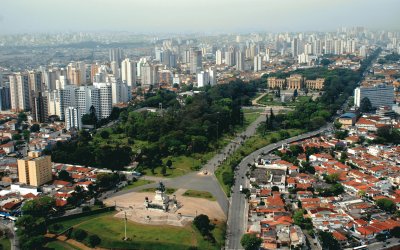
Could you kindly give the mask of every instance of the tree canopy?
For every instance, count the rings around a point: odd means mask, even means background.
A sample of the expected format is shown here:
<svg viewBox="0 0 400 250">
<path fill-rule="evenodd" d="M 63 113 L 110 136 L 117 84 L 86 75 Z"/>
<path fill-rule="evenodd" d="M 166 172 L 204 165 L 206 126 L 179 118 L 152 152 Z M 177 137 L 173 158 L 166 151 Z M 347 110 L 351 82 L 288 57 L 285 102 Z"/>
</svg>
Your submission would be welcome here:
<svg viewBox="0 0 400 250">
<path fill-rule="evenodd" d="M 365 97 L 361 100 L 360 105 L 360 111 L 364 113 L 367 113 L 372 111 L 373 109 L 370 99 L 367 97 Z"/>
<path fill-rule="evenodd" d="M 336 239 L 334 238 L 330 232 L 319 231 L 318 234 L 318 235 L 322 244 L 322 248 L 325 249 L 330 250 L 334 250 L 341 249 L 340 245 Z"/>
<path fill-rule="evenodd" d="M 388 212 L 394 212 L 396 210 L 396 206 L 395 202 L 391 200 L 386 198 L 381 198 L 383 199 L 379 199 L 376 201 L 376 205 L 381 209 Z"/>
<path fill-rule="evenodd" d="M 244 234 L 241 239 L 241 244 L 244 248 L 246 250 L 258 250 L 262 242 L 262 239 L 258 237 L 254 234 Z"/>
<path fill-rule="evenodd" d="M 47 196 L 44 196 L 37 199 L 29 200 L 25 202 L 21 210 L 24 215 L 30 215 L 36 217 L 43 217 L 45 218 L 50 216 L 55 213 L 54 212 L 55 204 L 55 199 L 51 197 Z"/>
</svg>

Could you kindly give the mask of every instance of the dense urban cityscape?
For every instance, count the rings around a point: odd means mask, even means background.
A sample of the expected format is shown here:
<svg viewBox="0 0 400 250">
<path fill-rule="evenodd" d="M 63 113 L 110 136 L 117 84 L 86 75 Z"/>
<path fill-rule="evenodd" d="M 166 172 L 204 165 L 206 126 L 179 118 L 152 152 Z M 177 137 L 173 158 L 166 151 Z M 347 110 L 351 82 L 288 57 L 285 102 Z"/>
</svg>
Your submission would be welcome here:
<svg viewBox="0 0 400 250">
<path fill-rule="evenodd" d="M 46 32 L 0 31 L 0 249 L 246 249 L 400 249 L 400 33 L 390 24 L 387 29 L 369 28 L 363 25 L 345 25 L 324 31 L 176 32 L 71 31 Z M 0 28 L 5 18 L 0 10 Z"/>
</svg>

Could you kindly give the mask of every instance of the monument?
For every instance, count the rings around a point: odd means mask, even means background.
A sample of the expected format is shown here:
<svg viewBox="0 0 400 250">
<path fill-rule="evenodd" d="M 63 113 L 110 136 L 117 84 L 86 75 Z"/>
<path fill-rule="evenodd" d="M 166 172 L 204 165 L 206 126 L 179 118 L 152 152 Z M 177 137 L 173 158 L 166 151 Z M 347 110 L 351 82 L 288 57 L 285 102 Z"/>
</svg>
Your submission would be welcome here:
<svg viewBox="0 0 400 250">
<path fill-rule="evenodd" d="M 177 202 L 175 197 L 174 195 L 172 200 L 170 200 L 169 196 L 165 193 L 166 189 L 164 184 L 160 181 L 158 187 L 156 188 L 154 200 L 152 201 L 149 200 L 146 196 L 145 199 L 144 205 L 146 209 L 150 209 L 161 210 L 165 212 L 169 211 L 170 205 L 172 205 L 172 207 L 176 209 L 177 207 Z"/>
</svg>

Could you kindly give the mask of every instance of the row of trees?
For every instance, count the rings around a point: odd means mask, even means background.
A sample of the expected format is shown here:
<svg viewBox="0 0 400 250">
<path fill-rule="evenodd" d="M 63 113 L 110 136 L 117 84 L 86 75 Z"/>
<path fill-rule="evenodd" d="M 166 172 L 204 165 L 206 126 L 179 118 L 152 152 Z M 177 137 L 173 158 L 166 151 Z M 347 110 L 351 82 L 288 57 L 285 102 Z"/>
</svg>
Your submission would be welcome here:
<svg viewBox="0 0 400 250">
<path fill-rule="evenodd" d="M 127 165 L 131 162 L 132 154 L 131 146 L 123 145 L 99 145 L 91 143 L 92 141 L 92 135 L 86 131 L 80 131 L 78 138 L 73 141 L 64 143 L 58 142 L 53 150 L 45 150 L 44 153 L 52 155 L 52 161 L 56 162 L 74 164 L 104 168 L 116 169 L 120 169 Z"/>
</svg>

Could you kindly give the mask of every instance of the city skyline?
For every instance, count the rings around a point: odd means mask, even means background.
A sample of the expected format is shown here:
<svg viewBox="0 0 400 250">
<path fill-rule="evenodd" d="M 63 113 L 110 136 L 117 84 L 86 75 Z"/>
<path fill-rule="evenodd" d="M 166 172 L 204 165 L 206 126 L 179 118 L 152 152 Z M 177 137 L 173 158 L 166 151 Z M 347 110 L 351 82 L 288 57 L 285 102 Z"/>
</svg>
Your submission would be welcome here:
<svg viewBox="0 0 400 250">
<path fill-rule="evenodd" d="M 173 0 L 166 2 L 160 2 L 156 0 L 142 1 L 117 0 L 112 2 L 104 0 L 89 0 L 82 2 L 75 0 L 70 0 L 67 4 L 55 9 L 54 1 L 44 0 L 33 1 L 23 0 L 14 1 L 4 0 L 0 12 L 0 34 L 36 33 L 45 32 L 66 32 L 94 31 L 98 32 L 111 31 L 123 31 L 141 33 L 192 33 L 201 32 L 208 33 L 278 31 L 319 31 L 334 30 L 340 26 L 365 26 L 373 29 L 398 30 L 399 17 L 395 11 L 400 7 L 400 2 L 395 0 L 369 1 L 356 0 L 348 1 L 343 0 L 331 1 L 306 0 L 300 1 L 293 0 L 271 1 L 254 0 L 250 1 L 236 0 L 221 0 L 217 1 L 205 0 L 200 2 L 194 1 Z"/>
</svg>

